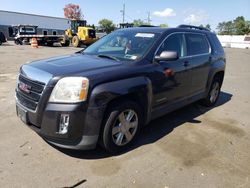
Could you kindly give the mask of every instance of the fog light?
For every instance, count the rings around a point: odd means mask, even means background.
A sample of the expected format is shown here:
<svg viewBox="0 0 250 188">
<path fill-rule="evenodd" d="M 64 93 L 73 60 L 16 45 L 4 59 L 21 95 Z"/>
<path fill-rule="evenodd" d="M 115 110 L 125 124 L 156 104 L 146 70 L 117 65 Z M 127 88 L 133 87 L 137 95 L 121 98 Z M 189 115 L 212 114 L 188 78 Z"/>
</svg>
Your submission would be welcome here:
<svg viewBox="0 0 250 188">
<path fill-rule="evenodd" d="M 59 130 L 59 134 L 66 134 L 68 132 L 69 122 L 69 115 L 67 114 L 61 114 L 60 121 Z"/>
</svg>

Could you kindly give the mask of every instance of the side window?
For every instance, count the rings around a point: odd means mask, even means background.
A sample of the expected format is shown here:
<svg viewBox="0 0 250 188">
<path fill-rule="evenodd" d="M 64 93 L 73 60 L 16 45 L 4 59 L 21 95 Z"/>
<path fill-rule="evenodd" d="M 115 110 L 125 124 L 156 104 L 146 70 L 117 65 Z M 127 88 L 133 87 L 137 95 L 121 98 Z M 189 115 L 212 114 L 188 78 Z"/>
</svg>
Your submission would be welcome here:
<svg viewBox="0 0 250 188">
<path fill-rule="evenodd" d="M 43 30 L 43 35 L 48 35 L 48 31 L 47 30 Z"/>
<path fill-rule="evenodd" d="M 183 57 L 184 55 L 184 45 L 183 34 L 177 33 L 179 34 L 173 34 L 166 38 L 166 39 L 161 45 L 156 54 L 156 55 L 160 55 L 163 51 L 173 51 L 177 52 L 179 57 Z"/>
<path fill-rule="evenodd" d="M 53 30 L 52 33 L 52 35 L 57 35 L 57 31 L 55 30 Z"/>
<path fill-rule="evenodd" d="M 222 47 L 220 42 L 215 34 L 211 34 L 212 41 L 212 45 L 214 49 L 213 49 L 215 53 L 223 53 L 224 52 L 223 47 Z"/>
<path fill-rule="evenodd" d="M 196 34 L 186 34 L 186 38 L 187 54 L 188 56 L 193 55 L 197 55 L 202 54 L 209 53 L 209 45 L 207 40 L 205 36 L 206 35 Z"/>
</svg>

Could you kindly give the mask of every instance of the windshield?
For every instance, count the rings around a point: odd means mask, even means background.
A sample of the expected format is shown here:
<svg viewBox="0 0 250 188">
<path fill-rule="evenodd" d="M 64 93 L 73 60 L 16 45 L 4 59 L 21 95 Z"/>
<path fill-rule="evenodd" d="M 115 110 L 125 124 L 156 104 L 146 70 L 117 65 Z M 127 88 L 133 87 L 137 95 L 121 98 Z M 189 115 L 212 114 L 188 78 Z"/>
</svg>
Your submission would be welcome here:
<svg viewBox="0 0 250 188">
<path fill-rule="evenodd" d="M 126 30 L 118 30 L 102 38 L 87 48 L 83 51 L 84 54 L 110 57 L 114 59 L 123 60 L 129 60 L 133 61 L 138 59 L 144 56 L 148 49 L 152 46 L 154 41 L 158 38 L 159 34 L 155 33 L 135 32 L 136 31 Z"/>
</svg>

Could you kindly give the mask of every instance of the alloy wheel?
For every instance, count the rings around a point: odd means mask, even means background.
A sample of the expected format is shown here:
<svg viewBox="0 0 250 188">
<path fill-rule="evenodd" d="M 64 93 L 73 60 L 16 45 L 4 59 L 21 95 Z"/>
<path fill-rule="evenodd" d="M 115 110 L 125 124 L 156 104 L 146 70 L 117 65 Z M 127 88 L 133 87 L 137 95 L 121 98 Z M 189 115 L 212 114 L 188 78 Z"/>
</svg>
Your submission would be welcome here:
<svg viewBox="0 0 250 188">
<path fill-rule="evenodd" d="M 118 146 L 122 146 L 125 145 L 131 141 L 134 137 L 137 131 L 138 127 L 138 117 L 137 113 L 133 110 L 131 108 L 120 113 L 117 117 L 112 129 L 112 139 L 114 143 Z"/>
<path fill-rule="evenodd" d="M 210 92 L 210 102 L 213 103 L 216 101 L 219 95 L 220 88 L 220 84 L 218 82 L 214 82 L 212 89 Z"/>
</svg>

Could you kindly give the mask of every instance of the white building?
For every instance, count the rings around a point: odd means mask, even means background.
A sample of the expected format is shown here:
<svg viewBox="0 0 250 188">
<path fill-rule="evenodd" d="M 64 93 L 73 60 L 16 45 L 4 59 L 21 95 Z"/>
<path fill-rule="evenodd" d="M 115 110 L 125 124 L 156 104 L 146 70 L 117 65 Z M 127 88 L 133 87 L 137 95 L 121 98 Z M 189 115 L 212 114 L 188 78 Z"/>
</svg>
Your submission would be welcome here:
<svg viewBox="0 0 250 188">
<path fill-rule="evenodd" d="M 25 24 L 30 25 L 34 25 L 38 26 L 38 34 L 46 34 L 50 35 L 63 34 L 65 29 L 70 28 L 71 21 L 65 18 L 47 16 L 41 15 L 29 14 L 25 13 L 15 12 L 0 10 L 0 30 L 4 33 L 7 38 L 11 37 L 13 32 L 12 27 L 14 25 Z"/>
</svg>

